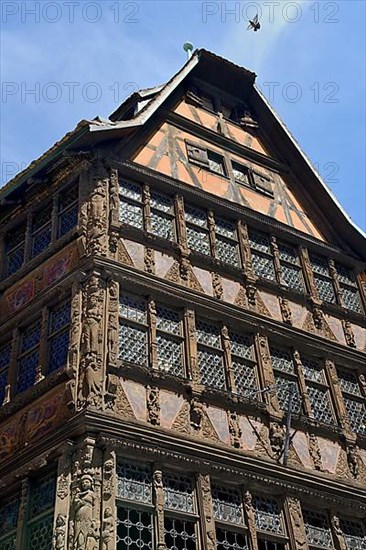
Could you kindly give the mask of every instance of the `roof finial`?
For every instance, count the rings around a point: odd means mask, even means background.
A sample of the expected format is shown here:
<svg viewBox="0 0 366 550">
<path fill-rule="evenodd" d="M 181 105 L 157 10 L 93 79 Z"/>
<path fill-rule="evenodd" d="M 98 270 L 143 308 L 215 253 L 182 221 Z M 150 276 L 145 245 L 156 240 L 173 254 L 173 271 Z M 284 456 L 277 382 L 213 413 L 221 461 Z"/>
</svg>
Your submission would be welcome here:
<svg viewBox="0 0 366 550">
<path fill-rule="evenodd" d="M 183 46 L 184 51 L 187 53 L 187 59 L 190 59 L 192 55 L 193 48 L 193 44 L 190 42 L 185 42 Z"/>
</svg>

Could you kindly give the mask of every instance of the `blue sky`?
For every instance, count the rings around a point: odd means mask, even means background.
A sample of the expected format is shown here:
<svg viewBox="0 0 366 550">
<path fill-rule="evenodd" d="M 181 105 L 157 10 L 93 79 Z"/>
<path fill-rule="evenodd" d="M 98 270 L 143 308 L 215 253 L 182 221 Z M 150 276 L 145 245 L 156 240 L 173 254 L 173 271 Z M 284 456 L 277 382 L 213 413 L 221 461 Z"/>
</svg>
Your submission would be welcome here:
<svg viewBox="0 0 366 550">
<path fill-rule="evenodd" d="M 333 1 L 259 1 L 255 2 L 175 1 L 62 0 L 18 1 L 3 0 L 1 6 L 1 73 L 2 79 L 1 116 L 1 185 L 51 146 L 83 118 L 93 118 L 97 115 L 108 116 L 133 90 L 166 82 L 186 60 L 182 45 L 187 40 L 250 69 L 257 73 L 257 83 L 354 222 L 365 230 L 366 224 L 365 153 L 365 1 L 361 0 Z M 258 9 L 263 27 L 256 33 L 246 31 L 247 21 Z"/>
</svg>

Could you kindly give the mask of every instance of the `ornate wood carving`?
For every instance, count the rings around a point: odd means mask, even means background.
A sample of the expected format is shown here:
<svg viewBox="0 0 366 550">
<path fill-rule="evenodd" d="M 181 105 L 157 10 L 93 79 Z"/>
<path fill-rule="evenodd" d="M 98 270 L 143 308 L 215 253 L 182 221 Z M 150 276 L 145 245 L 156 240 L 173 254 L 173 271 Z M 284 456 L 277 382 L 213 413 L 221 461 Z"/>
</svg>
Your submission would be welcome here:
<svg viewBox="0 0 366 550">
<path fill-rule="evenodd" d="M 256 525 L 255 514 L 252 503 L 252 494 L 247 490 L 244 494 L 244 504 L 246 515 L 248 527 L 248 533 L 250 541 L 250 547 L 254 550 L 258 550 L 258 545 L 256 531 Z"/>
<path fill-rule="evenodd" d="M 259 292 L 257 292 L 256 297 L 256 312 L 267 317 L 272 317 L 272 316 L 269 310 L 261 297 Z"/>
<path fill-rule="evenodd" d="M 332 513 L 331 516 L 331 527 L 334 539 L 337 541 L 337 550 L 347 550 L 347 546 L 345 541 L 338 516 L 334 513 Z"/>
<path fill-rule="evenodd" d="M 308 550 L 308 546 L 304 523 L 302 515 L 300 502 L 297 498 L 293 497 L 287 497 L 286 501 L 290 520 L 291 526 L 292 535 L 294 540 L 296 550 Z"/>
<path fill-rule="evenodd" d="M 78 378 L 78 372 L 80 352 L 81 327 L 82 305 L 82 297 L 81 286 L 79 283 L 75 283 L 72 288 L 70 323 L 70 337 L 68 361 L 66 370 L 70 380 L 68 383 L 68 394 L 70 395 L 70 399 L 68 405 L 70 409 L 74 409 L 76 406 L 76 386 Z"/>
<path fill-rule="evenodd" d="M 239 244 L 241 252 L 242 258 L 242 264 L 243 264 L 246 277 L 250 279 L 255 279 L 252 262 L 251 255 L 247 226 L 243 221 L 239 221 L 239 229 L 238 233 L 239 237 Z"/>
<path fill-rule="evenodd" d="M 150 190 L 149 186 L 145 184 L 143 187 L 143 204 L 144 214 L 145 228 L 144 226 L 145 231 L 150 232 L 151 232 L 151 212 L 150 208 L 151 198 Z"/>
<path fill-rule="evenodd" d="M 211 272 L 212 279 L 212 283 L 214 294 L 215 297 L 221 300 L 223 296 L 223 289 L 222 285 L 221 276 L 217 273 L 213 272 L 212 274 Z"/>
<path fill-rule="evenodd" d="M 82 327 L 81 346 L 80 373 L 77 404 L 78 408 L 82 408 L 86 405 L 90 405 L 101 409 L 103 402 L 105 371 L 104 332 L 104 322 L 103 324 L 105 301 L 105 284 L 99 275 L 93 273 L 85 285 L 83 291 L 83 304 Z"/>
<path fill-rule="evenodd" d="M 251 282 L 246 285 L 246 291 L 247 301 L 249 308 L 249 309 L 254 310 L 256 309 L 257 295 L 257 291 L 256 286 L 252 283 Z"/>
<path fill-rule="evenodd" d="M 356 348 L 356 344 L 354 335 L 351 324 L 348 320 L 342 319 L 342 325 L 346 342 L 346 343 L 349 347 Z"/>
<path fill-rule="evenodd" d="M 307 248 L 300 246 L 300 258 L 306 283 L 310 294 L 313 298 L 318 299 L 318 294 L 314 278 L 310 260 L 309 255 Z"/>
<path fill-rule="evenodd" d="M 156 425 L 160 425 L 160 405 L 159 388 L 155 386 L 147 386 L 147 405 L 148 419 L 151 424 Z"/>
<path fill-rule="evenodd" d="M 359 452 L 359 447 L 356 445 L 348 445 L 347 448 L 347 458 L 349 470 L 353 478 L 357 480 L 358 479 L 360 474 L 361 466 L 362 461 Z"/>
<path fill-rule="evenodd" d="M 104 451 L 103 459 L 102 482 L 102 514 L 101 537 L 102 550 L 113 550 L 116 546 L 116 523 L 115 519 L 117 514 L 116 505 L 116 456 L 114 451 L 107 447 Z"/>
<path fill-rule="evenodd" d="M 110 212 L 110 223 L 114 224 L 118 223 L 119 219 L 119 211 L 120 207 L 119 194 L 119 185 L 118 170 L 112 167 L 109 172 L 109 190 Z"/>
<path fill-rule="evenodd" d="M 270 353 L 267 338 L 262 334 L 257 334 L 255 338 L 255 345 L 257 352 L 259 372 L 264 387 L 275 385 L 275 379 L 273 373 L 270 356 Z M 265 394 L 265 398 L 270 408 L 271 413 L 280 414 L 280 409 L 277 397 L 275 392 L 270 392 Z"/>
<path fill-rule="evenodd" d="M 107 334 L 108 350 L 107 362 L 109 366 L 116 366 L 118 355 L 118 348 L 119 336 L 118 332 L 119 326 L 119 284 L 109 279 L 107 284 L 108 310 Z"/>
<path fill-rule="evenodd" d="M 196 339 L 195 318 L 195 314 L 194 310 L 187 309 L 185 313 L 185 322 L 187 330 L 186 333 L 188 336 L 188 360 L 189 372 L 192 379 L 192 386 L 195 391 L 199 390 L 201 386 L 200 381 L 200 373 L 198 365 L 197 348 Z"/>
<path fill-rule="evenodd" d="M 241 446 L 241 442 L 242 432 L 239 425 L 238 416 L 236 412 L 229 411 L 228 413 L 229 423 L 229 431 L 230 435 L 231 445 L 236 448 L 240 448 Z"/>
<path fill-rule="evenodd" d="M 202 522 L 204 538 L 204 548 L 207 550 L 216 550 L 216 539 L 214 515 L 213 508 L 211 491 L 210 478 L 208 474 L 200 474 L 198 477 L 199 497 L 201 501 L 202 516 L 203 522 Z"/>
<path fill-rule="evenodd" d="M 155 272 L 155 255 L 154 250 L 153 248 L 145 247 L 144 250 L 144 261 L 145 271 L 148 273 L 154 274 Z"/>
<path fill-rule="evenodd" d="M 320 450 L 317 439 L 315 435 L 311 433 L 308 434 L 308 443 L 309 453 L 313 462 L 315 470 L 321 471 L 324 469 L 323 468 Z"/>
<path fill-rule="evenodd" d="M 166 550 L 165 540 L 164 517 L 164 497 L 163 480 L 163 476 L 160 465 L 155 465 L 153 475 L 153 484 L 155 496 L 155 506 L 157 518 L 156 524 L 157 528 L 157 550 Z"/>
<path fill-rule="evenodd" d="M 351 426 L 350 428 L 347 412 L 344 403 L 337 373 L 336 367 L 333 361 L 328 358 L 325 361 L 325 370 L 329 380 L 329 387 L 333 397 L 333 402 L 336 410 L 337 416 L 341 424 L 341 426 L 345 429 L 347 433 L 351 433 Z"/>
<path fill-rule="evenodd" d="M 239 290 L 234 302 L 234 305 L 238 306 L 245 309 L 248 307 L 247 302 L 246 293 L 244 288 L 242 287 L 244 286 L 240 286 Z"/>
<path fill-rule="evenodd" d="M 176 221 L 178 236 L 178 242 L 181 248 L 182 253 L 188 254 L 188 245 L 187 240 L 185 220 L 184 201 L 183 197 L 180 195 L 176 195 L 175 199 Z"/>
<path fill-rule="evenodd" d="M 71 463 L 72 445 L 70 445 L 65 447 L 61 455 L 58 460 L 58 464 L 56 490 L 55 516 L 53 540 L 53 548 L 56 550 L 67 550 L 67 528 L 69 515 L 70 501 L 71 467 Z"/>
<path fill-rule="evenodd" d="M 272 453 L 273 458 L 277 461 L 281 458 L 283 451 L 284 447 L 285 431 L 283 426 L 277 423 L 271 423 L 269 430 L 269 437 Z"/>
<path fill-rule="evenodd" d="M 134 265 L 132 260 L 124 244 L 123 240 L 119 237 L 118 241 L 117 258 L 118 262 L 128 265 L 132 266 Z"/>
<path fill-rule="evenodd" d="M 291 325 L 293 324 L 292 321 L 292 313 L 287 298 L 283 297 L 279 297 L 279 301 L 282 318 L 284 323 Z"/>
<path fill-rule="evenodd" d="M 101 469 L 102 459 L 101 452 L 95 445 L 95 441 L 91 438 L 86 438 L 82 444 L 81 448 L 75 453 L 73 461 L 74 467 L 73 477 L 71 487 L 71 504 L 69 530 L 69 546 L 75 550 L 95 550 L 99 549 L 100 531 L 101 480 Z"/>
</svg>

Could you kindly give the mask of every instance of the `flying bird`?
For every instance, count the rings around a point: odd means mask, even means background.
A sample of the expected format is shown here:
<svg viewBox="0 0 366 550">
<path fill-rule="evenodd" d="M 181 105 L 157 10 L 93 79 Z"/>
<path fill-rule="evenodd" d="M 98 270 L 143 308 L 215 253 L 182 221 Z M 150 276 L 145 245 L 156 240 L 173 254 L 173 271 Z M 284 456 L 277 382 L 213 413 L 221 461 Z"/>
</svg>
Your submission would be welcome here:
<svg viewBox="0 0 366 550">
<path fill-rule="evenodd" d="M 247 30 L 249 30 L 253 29 L 255 33 L 257 31 L 261 28 L 261 26 L 259 22 L 258 14 L 257 13 L 253 19 L 254 20 L 249 20 L 249 24 L 247 28 Z"/>
</svg>

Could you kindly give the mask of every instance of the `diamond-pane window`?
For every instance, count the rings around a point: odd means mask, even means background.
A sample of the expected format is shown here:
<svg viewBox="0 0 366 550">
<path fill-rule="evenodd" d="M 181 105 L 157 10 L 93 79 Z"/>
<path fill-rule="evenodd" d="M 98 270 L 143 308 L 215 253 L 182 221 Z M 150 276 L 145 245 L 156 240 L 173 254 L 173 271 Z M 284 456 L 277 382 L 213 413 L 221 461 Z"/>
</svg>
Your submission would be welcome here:
<svg viewBox="0 0 366 550">
<path fill-rule="evenodd" d="M 65 234 L 77 225 L 78 217 L 78 185 L 74 185 L 68 188 L 60 193 L 58 204 L 58 239 Z"/>
<path fill-rule="evenodd" d="M 10 341 L 0 346 L 0 407 L 4 400 L 6 388 L 8 381 L 8 373 L 10 361 L 11 351 L 11 341 Z"/>
<path fill-rule="evenodd" d="M 234 357 L 232 361 L 232 366 L 234 374 L 235 393 L 244 397 L 251 397 L 255 398 L 256 396 L 255 392 L 258 390 L 258 383 L 255 364 L 254 366 L 243 361 L 237 360 Z"/>
<path fill-rule="evenodd" d="M 5 244 L 5 275 L 8 276 L 16 272 L 23 264 L 24 259 L 25 243 L 25 226 L 23 225 L 13 230 L 6 235 Z"/>
<path fill-rule="evenodd" d="M 266 531 L 279 534 L 284 533 L 284 530 L 279 503 L 275 499 L 257 497 L 253 497 L 252 503 L 255 514 L 256 526 L 259 531 Z"/>
<path fill-rule="evenodd" d="M 133 182 L 124 182 L 120 182 L 120 220 L 124 223 L 135 227 L 139 229 L 144 229 L 142 196 L 142 187 L 140 184 Z"/>
<path fill-rule="evenodd" d="M 180 474 L 169 473 L 164 475 L 163 479 L 164 491 L 164 508 L 167 509 L 182 512 L 195 513 L 194 492 L 194 486 L 191 478 Z"/>
<path fill-rule="evenodd" d="M 14 497 L 8 500 L 3 501 L 0 507 L 0 548 L 15 548 L 15 544 L 12 547 L 12 543 L 15 543 L 17 525 L 18 519 L 19 506 L 20 504 L 19 497 Z"/>
<path fill-rule="evenodd" d="M 201 375 L 201 380 L 204 385 L 212 386 L 221 389 L 226 389 L 224 364 L 223 363 L 223 358 L 221 354 L 213 352 L 207 350 L 199 349 L 198 352 L 198 364 Z"/>
<path fill-rule="evenodd" d="M 117 550 L 153 550 L 154 529 L 153 522 L 153 515 L 150 511 L 131 509 L 117 504 L 117 519 L 116 523 L 117 527 L 116 539 L 117 543 Z"/>
<path fill-rule="evenodd" d="M 217 550 L 249 550 L 249 547 L 247 535 L 245 533 L 239 532 L 231 531 L 227 529 L 216 527 L 216 538 Z"/>
<path fill-rule="evenodd" d="M 301 360 L 303 367 L 304 376 L 308 380 L 320 383 L 320 384 L 324 383 L 324 375 L 323 368 L 322 364 L 315 360 L 307 357 L 302 356 Z"/>
<path fill-rule="evenodd" d="M 362 313 L 363 309 L 361 305 L 361 301 L 357 286 L 356 278 L 353 272 L 340 264 L 336 264 L 336 270 L 342 298 L 343 306 L 349 309 L 358 313 Z"/>
<path fill-rule="evenodd" d="M 235 267 L 240 267 L 238 246 L 237 242 L 230 241 L 217 235 L 216 240 L 216 258 L 223 262 L 234 266 Z"/>
<path fill-rule="evenodd" d="M 340 526 L 342 530 L 346 544 L 347 550 L 366 550 L 366 537 L 363 530 L 361 524 L 353 521 L 344 519 L 340 519 Z"/>
<path fill-rule="evenodd" d="M 32 258 L 36 256 L 51 244 L 52 224 L 51 217 L 52 213 L 52 209 L 51 205 L 46 205 L 43 210 L 34 215 L 33 220 L 31 235 L 31 256 Z"/>
<path fill-rule="evenodd" d="M 322 363 L 311 358 L 307 357 L 302 357 L 303 370 L 306 384 L 306 389 L 309 399 L 314 417 L 318 421 L 326 423 L 334 423 L 334 416 L 332 408 L 330 395 L 326 383 Z"/>
<path fill-rule="evenodd" d="M 20 353 L 17 362 L 18 367 L 17 380 L 17 392 L 19 393 L 25 390 L 34 384 L 36 375 L 36 370 L 39 364 L 39 349 L 41 330 L 41 324 L 39 320 L 37 322 L 26 328 L 21 332 Z"/>
<path fill-rule="evenodd" d="M 292 411 L 295 413 L 301 413 L 301 405 L 302 401 L 298 385 L 294 380 L 288 377 L 282 376 L 275 371 L 275 377 L 277 397 L 282 410 L 287 411 L 289 406 L 290 394 L 290 390 L 291 384 L 293 389 L 292 406 Z"/>
<path fill-rule="evenodd" d="M 156 235 L 172 241 L 174 237 L 174 232 L 173 228 L 174 224 L 174 205 L 172 197 L 153 191 L 151 193 L 150 205 L 151 207 L 151 231 Z"/>
<path fill-rule="evenodd" d="M 53 506 L 54 505 L 55 491 L 55 478 L 54 474 L 52 474 L 38 481 L 33 485 L 31 493 L 30 515 L 33 517 L 37 516 Z"/>
<path fill-rule="evenodd" d="M 142 323 L 146 323 L 147 319 L 147 308 L 146 299 L 142 298 L 138 296 L 127 294 L 121 294 L 120 299 L 120 315 L 130 320 Z"/>
<path fill-rule="evenodd" d="M 294 364 L 292 356 L 290 352 L 271 346 L 270 349 L 271 360 L 273 368 L 289 374 L 294 374 L 295 372 L 294 368 Z"/>
<path fill-rule="evenodd" d="M 137 325 L 130 325 L 122 322 L 120 323 L 119 340 L 119 349 L 120 347 L 119 355 L 120 359 L 132 363 L 147 365 L 148 356 L 147 349 L 147 330 L 145 327 L 141 327 Z"/>
<path fill-rule="evenodd" d="M 152 479 L 150 467 L 142 464 L 132 463 L 123 460 L 119 460 L 117 464 L 117 495 L 120 499 L 138 502 L 148 504 L 152 504 Z"/>
<path fill-rule="evenodd" d="M 197 342 L 203 344 L 217 348 L 221 348 L 221 342 L 220 331 L 218 326 L 204 321 L 197 318 L 196 325 L 196 334 Z"/>
<path fill-rule="evenodd" d="M 53 513 L 55 498 L 56 481 L 54 473 L 43 478 L 35 480 L 31 485 L 30 490 L 30 500 L 28 510 L 28 515 L 26 525 L 26 529 L 28 544 L 27 548 L 31 550 L 48 550 L 52 545 L 53 523 Z"/>
<path fill-rule="evenodd" d="M 366 435 L 366 403 L 364 399 L 355 373 L 341 368 L 337 368 L 337 373 L 343 396 L 344 402 L 348 417 L 352 430 L 358 433 Z"/>
<path fill-rule="evenodd" d="M 244 519 L 242 499 L 238 490 L 237 489 L 223 486 L 212 486 L 212 495 L 214 516 L 217 521 L 240 525 L 244 525 Z"/>
<path fill-rule="evenodd" d="M 31 523 L 28 528 L 28 550 L 47 550 L 51 547 L 53 531 L 53 515 L 48 515 L 50 516 L 43 517 Z"/>
<path fill-rule="evenodd" d="M 49 328 L 49 337 L 48 344 L 49 348 L 48 361 L 48 372 L 52 372 L 66 365 L 69 347 L 69 334 L 70 312 L 71 309 L 69 300 L 54 308 L 50 311 Z"/>
<path fill-rule="evenodd" d="M 192 250 L 210 256 L 211 252 L 206 211 L 191 205 L 186 205 L 185 208 L 186 229 L 188 245 Z"/>
<path fill-rule="evenodd" d="M 244 166 L 234 162 L 232 162 L 232 171 L 236 182 L 242 185 L 248 186 L 252 186 L 250 184 L 250 179 L 249 172 L 248 168 Z"/>
<path fill-rule="evenodd" d="M 332 303 L 336 303 L 336 298 L 333 284 L 332 279 L 330 275 L 328 263 L 326 258 L 312 253 L 310 253 L 310 260 L 314 276 L 314 280 L 320 299 Z"/>
<path fill-rule="evenodd" d="M 135 182 L 121 181 L 120 184 L 120 194 L 124 197 L 132 199 L 136 201 L 141 202 L 142 200 L 142 189 L 141 185 Z"/>
<path fill-rule="evenodd" d="M 303 509 L 304 525 L 308 543 L 315 546 L 317 548 L 328 548 L 333 549 L 334 547 L 331 530 L 327 516 L 324 513 L 311 510 Z"/>
<path fill-rule="evenodd" d="M 304 287 L 301 269 L 299 260 L 298 255 L 296 249 L 291 246 L 287 244 L 282 243 L 278 243 L 278 248 L 282 274 L 282 284 L 299 291 L 303 291 Z"/>
<path fill-rule="evenodd" d="M 157 328 L 163 331 L 171 333 L 180 336 L 181 334 L 181 317 L 178 311 L 172 309 L 161 305 L 157 305 L 156 312 L 156 320 Z"/>
<path fill-rule="evenodd" d="M 183 346 L 183 342 L 181 322 L 181 317 L 178 311 L 159 304 L 156 309 L 156 322 L 157 332 L 156 337 L 157 359 L 159 369 L 177 376 L 184 376 Z"/>
<path fill-rule="evenodd" d="M 237 333 L 233 331 L 230 331 L 231 350 L 232 354 L 234 354 L 242 358 L 249 359 L 253 359 L 253 344 L 250 336 Z"/>
</svg>

